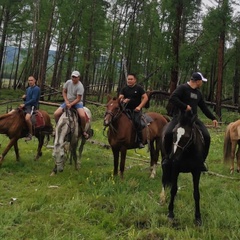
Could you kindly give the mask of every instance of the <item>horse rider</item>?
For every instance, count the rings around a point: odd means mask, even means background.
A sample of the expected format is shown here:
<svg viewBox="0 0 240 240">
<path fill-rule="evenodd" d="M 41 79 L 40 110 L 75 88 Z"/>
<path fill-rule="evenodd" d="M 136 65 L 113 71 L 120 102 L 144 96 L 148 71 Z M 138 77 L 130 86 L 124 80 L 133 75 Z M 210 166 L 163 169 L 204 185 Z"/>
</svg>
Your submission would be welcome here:
<svg viewBox="0 0 240 240">
<path fill-rule="evenodd" d="M 129 110 L 131 113 L 132 119 L 136 130 L 138 147 L 140 148 L 144 148 L 142 133 L 141 121 L 142 109 L 148 101 L 148 97 L 145 91 L 141 86 L 137 84 L 137 78 L 135 74 L 132 73 L 128 74 L 127 79 L 126 81 L 127 85 L 121 89 L 119 97 L 120 101 L 126 104 L 126 110 Z"/>
<path fill-rule="evenodd" d="M 36 80 L 33 76 L 29 76 L 28 81 L 29 86 L 26 90 L 26 94 L 23 95 L 22 98 L 24 100 L 24 104 L 21 104 L 20 107 L 21 109 L 22 107 L 25 113 L 25 120 L 27 124 L 29 132 L 26 137 L 24 141 L 28 141 L 32 140 L 33 131 L 32 126 L 31 117 L 33 113 L 38 107 L 40 96 L 40 89 L 36 84 Z"/>
<path fill-rule="evenodd" d="M 195 114 L 197 114 L 197 108 L 200 107 L 205 116 L 212 120 L 214 127 L 218 127 L 218 122 L 215 117 L 208 108 L 199 89 L 200 89 L 203 83 L 208 81 L 200 72 L 194 72 L 192 75 L 190 80 L 186 83 L 179 85 L 173 92 L 170 97 L 169 101 L 173 106 L 172 112 L 173 114 L 173 118 L 165 130 L 164 139 L 164 144 L 163 148 L 165 149 L 165 153 L 163 157 L 162 165 L 163 167 L 171 163 L 172 159 L 169 158 L 172 149 L 173 135 L 172 131 L 178 122 L 178 116 L 180 112 L 187 111 L 191 111 Z M 205 150 L 203 153 L 203 161 L 201 171 L 207 171 L 205 164 L 204 164 L 208 154 L 210 145 L 210 135 L 207 129 L 203 123 L 197 118 L 196 122 L 202 133 L 204 139 L 205 145 Z"/>
<path fill-rule="evenodd" d="M 82 133 L 85 138 L 88 138 L 89 136 L 87 132 L 85 132 L 85 127 L 86 123 L 85 112 L 83 106 L 83 101 L 82 103 L 84 92 L 84 87 L 82 83 L 80 81 L 80 72 L 78 71 L 73 71 L 71 75 L 71 79 L 67 80 L 64 84 L 63 87 L 62 95 L 64 99 L 64 103 L 60 105 L 60 106 L 54 113 L 55 122 L 57 123 L 59 119 L 63 112 L 63 110 L 66 106 L 68 109 L 72 108 L 72 107 L 76 109 L 80 118 L 81 123 L 81 127 Z"/>
</svg>

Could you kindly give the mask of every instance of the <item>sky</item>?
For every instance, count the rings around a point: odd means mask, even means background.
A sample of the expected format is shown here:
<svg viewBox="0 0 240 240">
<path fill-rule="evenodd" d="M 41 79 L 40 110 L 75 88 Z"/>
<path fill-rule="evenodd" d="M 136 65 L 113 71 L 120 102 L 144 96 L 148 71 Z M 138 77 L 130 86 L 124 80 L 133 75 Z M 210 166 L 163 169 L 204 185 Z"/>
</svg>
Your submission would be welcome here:
<svg viewBox="0 0 240 240">
<path fill-rule="evenodd" d="M 203 0 L 202 3 L 207 7 L 217 7 L 217 3 L 216 0 Z M 239 3 L 237 4 L 239 5 L 235 4 L 234 7 L 234 14 L 237 14 L 237 12 L 240 13 L 240 1 L 238 0 L 234 1 Z"/>
</svg>

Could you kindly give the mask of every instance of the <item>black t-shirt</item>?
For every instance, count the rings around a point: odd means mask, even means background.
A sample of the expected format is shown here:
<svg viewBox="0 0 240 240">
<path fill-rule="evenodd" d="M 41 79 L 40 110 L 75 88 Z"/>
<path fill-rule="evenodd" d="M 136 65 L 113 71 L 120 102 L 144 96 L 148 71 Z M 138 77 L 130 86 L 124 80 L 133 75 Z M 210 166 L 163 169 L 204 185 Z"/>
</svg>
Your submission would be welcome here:
<svg viewBox="0 0 240 240">
<path fill-rule="evenodd" d="M 124 95 L 124 99 L 125 98 L 131 99 L 130 100 L 125 108 L 133 110 L 134 109 L 140 104 L 142 99 L 142 95 L 145 94 L 145 90 L 139 85 L 138 86 L 137 84 L 132 87 L 128 86 L 125 86 L 120 92 L 120 94 Z"/>
<path fill-rule="evenodd" d="M 190 105 L 194 114 L 197 114 L 197 106 L 198 108 L 199 106 L 202 111 L 209 119 L 213 120 L 217 119 L 215 117 L 208 108 L 203 98 L 202 93 L 198 90 L 200 89 L 194 89 L 189 86 L 190 85 L 186 83 L 178 86 L 175 91 L 174 91 L 170 97 L 169 101 L 174 105 L 174 115 L 178 114 L 180 109 L 180 111 L 185 111 L 187 107 L 187 105 Z"/>
</svg>

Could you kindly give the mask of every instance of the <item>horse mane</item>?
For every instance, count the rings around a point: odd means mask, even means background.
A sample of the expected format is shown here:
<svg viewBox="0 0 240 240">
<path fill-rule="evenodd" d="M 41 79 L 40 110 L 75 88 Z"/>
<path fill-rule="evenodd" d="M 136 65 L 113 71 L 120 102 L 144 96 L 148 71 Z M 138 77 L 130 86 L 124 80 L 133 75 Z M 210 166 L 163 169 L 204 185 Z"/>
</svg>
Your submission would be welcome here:
<svg viewBox="0 0 240 240">
<path fill-rule="evenodd" d="M 197 115 L 192 113 L 192 111 L 184 111 L 186 112 L 181 112 L 179 115 L 178 121 L 180 124 L 181 125 L 185 126 L 187 125 L 191 125 L 191 127 L 197 118 Z"/>
</svg>

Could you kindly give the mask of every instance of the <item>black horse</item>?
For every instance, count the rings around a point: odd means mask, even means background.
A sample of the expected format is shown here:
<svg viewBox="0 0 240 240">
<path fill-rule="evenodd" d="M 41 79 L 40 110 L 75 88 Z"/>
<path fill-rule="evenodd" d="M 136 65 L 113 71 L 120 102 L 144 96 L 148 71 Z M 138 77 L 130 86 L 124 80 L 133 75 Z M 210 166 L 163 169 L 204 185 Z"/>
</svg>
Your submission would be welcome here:
<svg viewBox="0 0 240 240">
<path fill-rule="evenodd" d="M 162 183 L 161 202 L 164 203 L 165 201 L 165 189 L 167 186 L 171 186 L 171 192 L 170 202 L 168 208 L 168 218 L 173 221 L 174 217 L 174 200 L 177 193 L 178 187 L 177 183 L 178 181 L 178 177 L 180 172 L 187 173 L 191 172 L 193 181 L 194 194 L 195 206 L 195 224 L 199 226 L 202 224 L 200 209 L 200 200 L 199 183 L 200 179 L 203 160 L 203 154 L 205 145 L 203 137 L 201 132 L 198 127 L 195 123 L 197 116 L 192 114 L 191 112 L 186 112 L 179 115 L 179 120 L 176 126 L 173 131 L 173 139 L 172 152 L 170 156 L 170 164 L 162 166 Z M 161 153 L 164 155 L 164 152 Z"/>
</svg>

